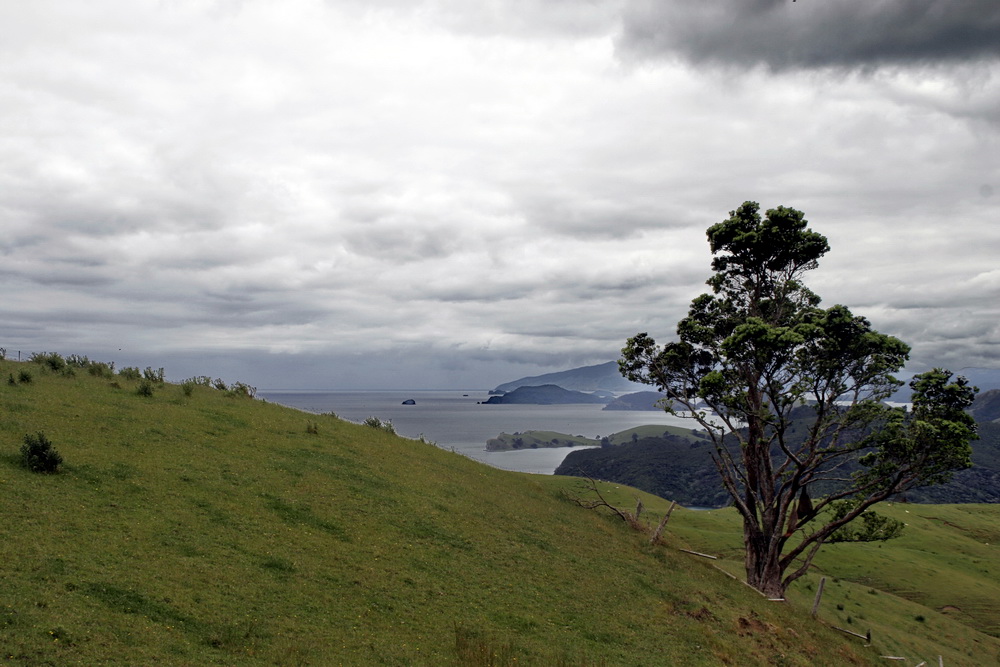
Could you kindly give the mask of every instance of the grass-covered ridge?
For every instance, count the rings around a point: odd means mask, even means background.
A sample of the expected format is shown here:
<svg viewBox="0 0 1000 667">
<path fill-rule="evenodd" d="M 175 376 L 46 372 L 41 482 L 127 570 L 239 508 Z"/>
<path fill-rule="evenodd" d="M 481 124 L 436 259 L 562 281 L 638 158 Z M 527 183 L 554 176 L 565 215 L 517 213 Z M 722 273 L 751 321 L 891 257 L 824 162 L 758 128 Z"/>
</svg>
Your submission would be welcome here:
<svg viewBox="0 0 1000 667">
<path fill-rule="evenodd" d="M 808 618 L 808 607 L 768 602 L 702 560 L 673 548 L 696 543 L 680 512 L 668 529 L 668 546 L 658 546 L 604 514 L 582 509 L 564 496 L 584 493 L 577 479 L 501 472 L 429 444 L 326 416 L 311 415 L 208 386 L 153 383 L 151 396 L 140 390 L 144 377 L 62 372 L 40 363 L 0 363 L 0 665 L 446 665 L 450 664 L 621 665 L 818 664 L 881 664 L 879 637 L 872 648 Z M 920 654 L 926 659 L 959 654 L 953 645 L 974 647 L 967 664 L 995 664 L 1000 642 L 941 614 L 949 634 Z M 25 435 L 43 432 L 64 459 L 59 474 L 32 473 L 20 465 L 19 450 Z M 667 502 L 643 494 L 652 514 L 666 510 Z M 632 489 L 610 489 L 634 505 Z"/>
</svg>

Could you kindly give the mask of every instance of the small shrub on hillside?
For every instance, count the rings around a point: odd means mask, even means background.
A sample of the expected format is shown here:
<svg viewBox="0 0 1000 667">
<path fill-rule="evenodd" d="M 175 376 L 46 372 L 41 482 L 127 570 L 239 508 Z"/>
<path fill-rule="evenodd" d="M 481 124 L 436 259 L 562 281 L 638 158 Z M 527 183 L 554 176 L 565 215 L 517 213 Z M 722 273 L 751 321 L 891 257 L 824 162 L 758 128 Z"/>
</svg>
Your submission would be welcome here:
<svg viewBox="0 0 1000 667">
<path fill-rule="evenodd" d="M 186 383 L 190 383 L 196 386 L 203 386 L 208 387 L 212 386 L 212 381 L 211 377 L 207 376 L 195 376 L 183 381 Z"/>
<path fill-rule="evenodd" d="M 370 416 L 364 420 L 363 424 L 369 427 L 379 429 L 387 432 L 391 434 L 397 434 L 391 420 L 382 420 L 374 416 Z"/>
<path fill-rule="evenodd" d="M 129 380 L 138 380 L 142 378 L 142 374 L 138 368 L 139 367 L 124 367 L 119 371 L 118 375 L 124 379 Z"/>
<path fill-rule="evenodd" d="M 237 381 L 227 390 L 227 396 L 242 398 L 244 397 L 249 398 L 254 398 L 257 390 L 258 389 L 241 382 Z"/>
<path fill-rule="evenodd" d="M 105 378 L 110 378 L 114 376 L 114 362 L 107 363 L 103 362 L 92 362 L 88 367 L 89 374 L 93 376 Z"/>
<path fill-rule="evenodd" d="M 196 386 L 194 382 L 189 380 L 182 382 L 181 386 L 183 394 L 187 397 L 191 397 Z"/>
<path fill-rule="evenodd" d="M 858 519 L 838 529 L 826 540 L 831 543 L 844 542 L 865 542 L 884 541 L 898 537 L 903 533 L 904 523 L 896 519 L 878 514 L 872 510 L 867 510 Z M 849 501 L 844 501 L 833 504 L 833 512 L 834 520 L 843 517 L 852 508 Z"/>
<path fill-rule="evenodd" d="M 315 435 L 319 433 L 318 424 L 315 422 L 307 421 L 306 433 Z"/>
<path fill-rule="evenodd" d="M 62 456 L 53 448 L 51 443 L 41 431 L 35 435 L 26 434 L 20 451 L 22 465 L 33 472 L 46 473 L 55 473 L 63 461 Z"/>
<path fill-rule="evenodd" d="M 222 391 L 228 391 L 228 386 L 223 379 L 219 378 L 214 380 L 212 384 L 217 390 Z"/>
<path fill-rule="evenodd" d="M 29 384 L 33 381 L 33 377 L 29 371 L 22 369 L 19 373 L 18 378 L 19 382 L 25 384 Z"/>
<path fill-rule="evenodd" d="M 59 353 L 42 353 L 33 353 L 29 360 L 46 366 L 55 372 L 62 372 L 67 366 L 67 362 Z"/>
<path fill-rule="evenodd" d="M 66 359 L 66 363 L 70 366 L 81 368 L 85 368 L 89 366 L 91 362 L 88 357 L 74 354 L 70 354 Z"/>
<path fill-rule="evenodd" d="M 146 367 L 143 372 L 143 377 L 151 382 L 159 384 L 163 384 L 165 380 L 164 368 L 160 368 L 155 370 L 150 367 Z"/>
<path fill-rule="evenodd" d="M 6 348 L 4 348 L 0 347 L 0 361 L 5 360 L 6 358 L 6 352 L 7 354 Z"/>
<path fill-rule="evenodd" d="M 149 380 L 144 378 L 140 382 L 137 388 L 136 392 L 139 396 L 148 397 L 152 397 L 154 392 L 153 391 L 153 383 Z"/>
<path fill-rule="evenodd" d="M 10 373 L 8 379 L 8 384 L 12 386 L 16 386 L 17 382 L 13 374 L 14 373 Z"/>
</svg>

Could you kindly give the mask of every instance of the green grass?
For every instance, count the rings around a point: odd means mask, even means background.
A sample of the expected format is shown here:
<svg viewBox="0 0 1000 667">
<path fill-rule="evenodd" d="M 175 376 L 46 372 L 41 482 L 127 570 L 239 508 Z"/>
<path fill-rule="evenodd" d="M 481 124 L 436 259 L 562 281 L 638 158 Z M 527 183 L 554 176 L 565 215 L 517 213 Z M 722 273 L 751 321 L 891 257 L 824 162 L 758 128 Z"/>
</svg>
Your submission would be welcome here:
<svg viewBox="0 0 1000 667">
<path fill-rule="evenodd" d="M 655 546 L 607 514 L 583 509 L 565 497 L 587 493 L 578 479 L 498 471 L 432 445 L 326 416 L 312 415 L 198 385 L 188 397 L 178 385 L 157 386 L 151 397 L 137 395 L 138 382 L 78 373 L 69 378 L 36 364 L 0 361 L 0 378 L 30 370 L 32 383 L 0 384 L 0 666 L 71 665 L 732 665 L 765 664 L 879 664 L 878 651 L 808 618 L 808 604 L 772 604 L 704 561 L 674 549 L 697 538 L 683 511 L 668 527 L 668 547 Z M 933 609 L 907 601 L 910 624 L 918 630 L 956 627 L 967 633 L 948 640 L 973 652 L 966 664 L 994 664 L 1000 643 Z M 55 475 L 34 474 L 19 466 L 18 450 L 25 433 L 44 432 L 64 458 L 63 470 Z M 605 491 L 634 508 L 635 490 L 611 485 Z M 647 506 L 662 513 L 667 502 L 641 493 Z M 727 541 L 738 535 L 730 524 L 704 528 L 722 531 Z"/>
<path fill-rule="evenodd" d="M 820 577 L 827 576 L 819 617 L 828 623 L 863 634 L 871 629 L 874 647 L 885 655 L 903 656 L 937 665 L 937 656 L 943 656 L 945 665 L 1000 665 L 1000 551 L 1000 505 L 934 505 L 897 503 L 879 505 L 876 511 L 907 523 L 902 537 L 885 542 L 825 544 L 814 562 L 811 574 L 791 586 L 789 599 L 804 608 L 811 608 Z M 718 564 L 735 575 L 742 575 L 742 548 L 739 533 L 739 517 L 733 509 L 704 512 L 678 510 L 670 521 L 671 535 L 701 551 L 722 557 Z"/>
</svg>

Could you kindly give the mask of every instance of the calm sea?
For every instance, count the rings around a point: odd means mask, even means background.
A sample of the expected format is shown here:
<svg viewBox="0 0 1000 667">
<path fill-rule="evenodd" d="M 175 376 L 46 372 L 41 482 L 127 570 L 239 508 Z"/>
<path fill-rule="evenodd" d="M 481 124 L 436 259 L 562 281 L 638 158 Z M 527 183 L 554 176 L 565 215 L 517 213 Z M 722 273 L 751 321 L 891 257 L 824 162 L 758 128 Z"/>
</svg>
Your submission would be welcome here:
<svg viewBox="0 0 1000 667">
<path fill-rule="evenodd" d="M 473 391 L 303 392 L 258 392 L 257 396 L 271 402 L 318 414 L 334 412 L 338 417 L 359 423 L 371 416 L 390 420 L 399 434 L 411 438 L 423 437 L 443 448 L 453 450 L 495 467 L 530 473 L 551 474 L 573 448 L 557 448 L 488 453 L 485 449 L 486 441 L 504 432 L 511 433 L 529 430 L 545 430 L 596 438 L 647 424 L 675 425 L 692 428 L 692 422 L 657 411 L 604 411 L 600 405 L 482 405 L 489 397 L 487 390 Z M 416 405 L 401 405 L 408 399 L 414 400 Z"/>
</svg>

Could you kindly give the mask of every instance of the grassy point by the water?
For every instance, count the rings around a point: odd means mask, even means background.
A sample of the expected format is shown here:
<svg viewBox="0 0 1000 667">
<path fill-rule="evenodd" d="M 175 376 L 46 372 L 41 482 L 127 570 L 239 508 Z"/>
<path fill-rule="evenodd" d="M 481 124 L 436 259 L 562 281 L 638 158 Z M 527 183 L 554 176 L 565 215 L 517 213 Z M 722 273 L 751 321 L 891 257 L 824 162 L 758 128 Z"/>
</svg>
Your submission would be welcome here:
<svg viewBox="0 0 1000 667">
<path fill-rule="evenodd" d="M 849 544 L 820 565 L 830 577 L 820 623 L 809 618 L 810 591 L 797 589 L 789 603 L 773 603 L 716 569 L 715 563 L 677 550 L 682 547 L 734 556 L 740 533 L 734 514 L 677 511 L 661 547 L 604 513 L 585 510 L 566 497 L 588 493 L 579 479 L 512 473 L 494 469 L 438 447 L 325 415 L 312 415 L 206 386 L 156 385 L 144 396 L 141 381 L 92 374 L 80 367 L 70 375 L 36 363 L 0 362 L 0 665 L 749 665 L 882 664 L 885 652 L 953 665 L 998 664 L 1000 641 L 973 628 L 987 625 L 988 605 L 975 612 L 974 588 L 996 585 L 989 552 L 951 540 L 981 527 L 947 512 L 980 512 L 979 507 L 940 510 L 934 529 L 915 523 L 905 539 L 969 551 L 959 612 L 937 611 L 938 597 L 910 602 L 882 590 L 913 598 L 880 573 L 869 584 L 849 584 L 850 568 L 880 562 Z M 19 449 L 26 434 L 44 433 L 65 460 L 59 474 L 37 474 L 20 467 Z M 602 485 L 609 497 L 631 507 L 642 496 L 654 523 L 669 503 L 628 488 Z M 873 647 L 831 628 L 831 624 L 873 632 Z M 994 507 L 982 507 L 982 526 L 1000 518 Z"/>
</svg>

